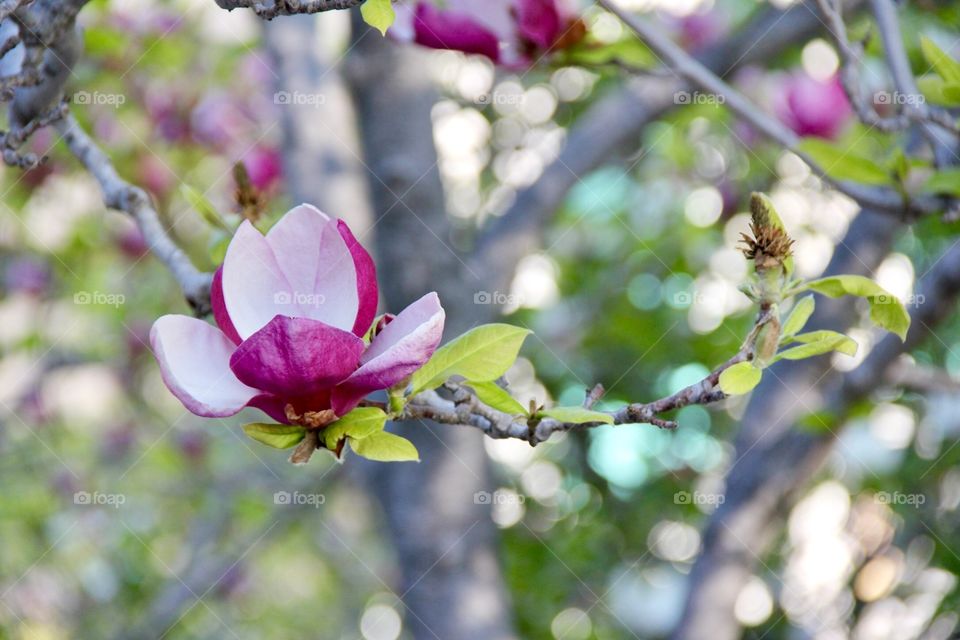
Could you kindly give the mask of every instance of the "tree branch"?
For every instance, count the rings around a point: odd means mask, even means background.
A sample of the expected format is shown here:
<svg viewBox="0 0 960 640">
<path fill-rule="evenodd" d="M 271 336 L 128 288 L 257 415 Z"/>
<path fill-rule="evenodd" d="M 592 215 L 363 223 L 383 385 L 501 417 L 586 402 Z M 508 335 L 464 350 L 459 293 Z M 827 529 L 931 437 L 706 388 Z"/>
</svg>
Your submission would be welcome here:
<svg viewBox="0 0 960 640">
<path fill-rule="evenodd" d="M 665 64 L 686 80 L 705 91 L 724 98 L 726 105 L 760 132 L 800 156 L 818 175 L 844 193 L 860 203 L 888 214 L 911 217 L 942 210 L 944 206 L 939 198 L 931 196 L 914 196 L 908 198 L 893 189 L 885 187 L 873 187 L 832 178 L 811 158 L 797 147 L 801 139 L 791 130 L 775 118 L 761 111 L 758 107 L 668 38 L 664 33 L 645 21 L 623 10 L 615 0 L 597 0 L 598 5 L 613 13 L 629 28 L 636 33 Z"/>
<path fill-rule="evenodd" d="M 909 98 L 914 98 L 915 104 L 905 104 L 905 113 L 919 121 L 934 154 L 938 166 L 948 166 L 956 163 L 957 126 L 952 116 L 943 110 L 930 107 L 924 102 L 919 102 L 920 92 L 912 72 L 901 34 L 895 6 L 890 0 L 870 0 L 883 44 L 886 60 L 891 72 L 897 91 Z M 940 133 L 946 133 L 946 140 Z"/>
<path fill-rule="evenodd" d="M 618 149 L 624 148 L 624 155 L 636 153 L 636 142 L 646 124 L 679 106 L 674 96 L 677 91 L 693 89 L 680 78 L 643 77 L 630 79 L 589 106 L 569 129 L 566 143 L 558 157 L 546 167 L 542 175 L 530 186 L 519 191 L 514 202 L 503 215 L 489 222 L 481 232 L 471 259 L 471 267 L 488 278 L 488 285 L 495 290 L 507 290 L 518 260 L 540 246 L 543 229 L 558 209 L 569 190 L 591 171 L 616 159 Z M 823 26 L 812 9 L 812 0 L 807 0 L 785 9 L 765 8 L 734 34 L 696 57 L 706 66 L 720 76 L 727 76 L 743 66 L 769 59 L 791 45 L 809 39 Z M 852 12 L 862 7 L 862 0 L 843 3 L 844 12 Z"/>
<path fill-rule="evenodd" d="M 489 437 L 496 439 L 516 438 L 535 445 L 548 440 L 554 433 L 599 427 L 611 421 L 567 422 L 547 417 L 541 418 L 515 415 L 496 410 L 485 404 L 464 385 L 448 382 L 446 388 L 452 391 L 452 399 L 443 398 L 436 391 L 428 391 L 414 396 L 395 420 L 428 419 L 442 424 L 461 425 L 478 428 Z M 666 429 L 673 429 L 678 426 L 675 421 L 662 418 L 662 414 L 691 405 L 713 404 L 728 397 L 718 386 L 720 375 L 728 368 L 737 363 L 752 360 L 755 354 L 755 339 L 761 328 L 774 319 L 774 312 L 765 307 L 759 314 L 750 335 L 737 353 L 701 380 L 672 394 L 648 403 L 632 403 L 611 411 L 599 411 L 609 417 L 613 424 L 650 424 Z M 603 393 L 603 386 L 597 385 L 587 393 L 584 406 L 589 409 Z"/>
<path fill-rule="evenodd" d="M 250 8 L 260 17 L 267 20 L 271 20 L 277 16 L 318 13 L 327 11 L 348 9 L 359 6 L 365 0 L 215 0 L 220 7 L 229 11 L 240 8 Z"/>
<path fill-rule="evenodd" d="M 100 184 L 106 206 L 129 214 L 138 225 L 152 252 L 170 270 L 181 287 L 186 298 L 200 316 L 210 311 L 209 293 L 212 274 L 200 272 L 168 234 L 147 195 L 142 189 L 127 182 L 120 177 L 109 158 L 80 126 L 71 115 L 57 122 L 57 126 L 71 152 L 86 168 Z"/>
</svg>

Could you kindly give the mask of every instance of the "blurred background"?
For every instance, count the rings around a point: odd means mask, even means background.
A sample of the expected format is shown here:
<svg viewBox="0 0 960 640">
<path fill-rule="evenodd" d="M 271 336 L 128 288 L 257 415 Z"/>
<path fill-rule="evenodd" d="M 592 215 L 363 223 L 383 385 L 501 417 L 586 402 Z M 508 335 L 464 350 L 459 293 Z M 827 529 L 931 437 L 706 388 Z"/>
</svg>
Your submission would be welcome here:
<svg viewBox="0 0 960 640">
<path fill-rule="evenodd" d="M 679 410 L 675 433 L 640 424 L 565 434 L 541 445 L 483 439 L 468 429 L 408 424 L 425 462 L 390 466 L 319 455 L 305 468 L 245 437 L 238 425 L 261 418 L 253 409 L 234 419 L 208 420 L 189 415 L 163 385 L 147 339 L 152 321 L 164 313 L 191 313 L 175 283 L 125 215 L 105 210 L 97 185 L 47 128 L 30 141 L 50 161 L 28 172 L 3 167 L 0 225 L 0 637 L 13 639 L 106 638 L 520 638 L 570 640 L 668 637 L 684 619 L 720 620 L 718 628 L 749 638 L 950 638 L 957 624 L 960 326 L 953 313 L 914 344 L 866 394 L 836 402 L 829 392 L 881 339 L 852 302 L 826 306 L 819 322 L 847 330 L 861 344 L 858 357 L 826 356 L 814 367 L 782 362 L 750 398 Z M 377 256 L 386 307 L 395 311 L 428 290 L 438 289 L 451 314 L 446 338 L 497 316 L 534 330 L 509 378 L 514 396 L 578 405 L 586 388 L 601 381 L 609 406 L 661 397 L 698 380 L 738 350 L 755 312 L 738 288 L 749 266 L 736 247 L 751 190 L 769 192 L 795 242 L 797 274 L 814 277 L 843 256 L 913 308 L 921 304 L 916 285 L 955 238 L 959 226 L 930 217 L 909 227 L 876 215 L 857 233 L 859 205 L 825 186 L 798 157 L 765 140 L 709 96 L 683 91 L 612 15 L 586 6 L 581 16 L 603 55 L 563 54 L 522 71 L 497 68 L 485 58 L 416 48 L 370 32 L 346 11 L 263 22 L 247 11 L 224 12 L 211 0 L 93 2 L 80 13 L 86 51 L 69 84 L 74 113 L 111 156 L 122 176 L 149 191 L 176 240 L 203 271 L 216 268 L 229 238 L 190 207 L 180 185 L 195 187 L 227 216 L 237 213 L 232 165 L 241 161 L 264 198 L 267 221 L 305 199 L 348 221 Z M 811 4 L 746 0 L 634 0 L 621 5 L 642 13 L 798 133 L 845 141 L 868 154 L 885 155 L 897 141 L 857 123 L 837 82 L 838 54 Z M 960 2 L 912 2 L 901 13 L 907 48 L 919 68 L 916 35 L 922 32 L 958 57 Z M 748 551 L 722 582 L 726 599 L 687 599 L 691 585 L 709 584 L 710 546 L 727 531 Z M 862 79 L 871 94 L 890 89 L 878 41 L 871 38 Z M 789 452 L 796 437 L 811 446 L 765 470 L 759 451 Z M 854 12 L 850 32 L 867 35 L 871 16 Z M 755 522 L 717 519 L 747 504 Z"/>
</svg>

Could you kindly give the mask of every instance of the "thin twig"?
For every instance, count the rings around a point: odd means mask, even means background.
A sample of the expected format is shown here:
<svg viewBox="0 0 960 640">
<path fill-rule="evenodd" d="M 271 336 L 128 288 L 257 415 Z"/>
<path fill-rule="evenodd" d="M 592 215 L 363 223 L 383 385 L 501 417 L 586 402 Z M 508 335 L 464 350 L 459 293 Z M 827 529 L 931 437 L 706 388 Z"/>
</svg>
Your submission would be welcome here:
<svg viewBox="0 0 960 640">
<path fill-rule="evenodd" d="M 212 274 L 198 271 L 188 257 L 170 237 L 146 193 L 141 189 L 127 182 L 120 177 L 109 158 L 80 126 L 73 117 L 69 115 L 56 124 L 70 150 L 95 178 L 101 186 L 105 204 L 109 207 L 129 214 L 137 223 L 152 252 L 172 273 L 180 285 L 186 298 L 198 314 L 204 314 L 210 311 L 209 293 Z"/>
<path fill-rule="evenodd" d="M 934 153 L 938 165 L 951 165 L 956 157 L 953 147 L 957 144 L 957 125 L 950 114 L 921 102 L 921 94 L 911 69 L 901 33 L 896 8 L 891 0 L 871 0 L 873 11 L 884 48 L 885 56 L 893 78 L 896 89 L 913 103 L 905 105 L 905 113 L 912 114 L 920 122 L 926 137 Z M 947 133 L 946 137 L 940 136 L 940 132 Z"/>
<path fill-rule="evenodd" d="M 267 20 L 271 20 L 275 17 L 285 15 L 308 14 L 337 10 L 344 10 L 359 6 L 365 0 L 215 0 L 220 7 L 229 11 L 240 8 L 250 8 L 260 17 Z"/>
<path fill-rule="evenodd" d="M 654 53 L 661 58 L 668 67 L 690 83 L 711 94 L 723 97 L 726 105 L 736 114 L 762 133 L 798 155 L 820 176 L 841 191 L 862 204 L 884 212 L 902 217 L 910 217 L 942 210 L 942 200 L 932 196 L 914 196 L 909 198 L 892 188 L 877 186 L 869 186 L 831 178 L 823 168 L 799 148 L 800 138 L 791 130 L 775 118 L 763 112 L 744 95 L 737 91 L 676 44 L 660 30 L 622 9 L 615 0 L 597 0 L 597 4 L 614 14 L 643 40 Z"/>
</svg>

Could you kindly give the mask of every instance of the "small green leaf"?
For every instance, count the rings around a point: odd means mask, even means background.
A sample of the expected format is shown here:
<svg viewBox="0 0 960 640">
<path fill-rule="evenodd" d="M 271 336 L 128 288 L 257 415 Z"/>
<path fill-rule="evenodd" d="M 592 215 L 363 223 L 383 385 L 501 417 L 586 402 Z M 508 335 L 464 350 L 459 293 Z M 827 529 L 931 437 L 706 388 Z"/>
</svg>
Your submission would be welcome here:
<svg viewBox="0 0 960 640">
<path fill-rule="evenodd" d="M 890 185 L 894 183 L 892 176 L 869 157 L 859 154 L 853 150 L 840 148 L 819 138 L 808 137 L 801 140 L 797 146 L 797 151 L 810 157 L 828 176 L 840 180 L 848 180 L 864 184 L 875 185 Z"/>
<path fill-rule="evenodd" d="M 638 38 L 632 35 L 611 43 L 599 41 L 588 32 L 587 36 L 579 42 L 558 52 L 561 64 L 594 67 L 612 63 L 627 65 L 636 68 L 649 68 L 655 65 L 658 61 L 645 44 Z"/>
<path fill-rule="evenodd" d="M 792 336 L 801 330 L 805 325 L 814 311 L 815 307 L 815 303 L 814 296 L 810 295 L 803 298 L 797 301 L 782 328 L 782 336 L 785 338 Z"/>
<path fill-rule="evenodd" d="M 354 452 L 362 457 L 372 460 L 385 462 L 402 461 L 419 461 L 419 453 L 413 444 L 408 440 L 400 436 L 385 431 L 381 431 L 360 439 L 350 438 L 349 443 Z"/>
<path fill-rule="evenodd" d="M 930 39 L 925 36 L 920 36 L 920 42 L 921 50 L 926 60 L 942 79 L 948 83 L 960 83 L 960 64 Z"/>
<path fill-rule="evenodd" d="M 791 340 L 804 344 L 782 351 L 776 356 L 775 361 L 783 359 L 790 360 L 799 360 L 835 351 L 851 356 L 855 356 L 859 345 L 851 338 L 838 332 L 823 330 L 793 336 Z"/>
<path fill-rule="evenodd" d="M 727 368 L 720 374 L 718 383 L 722 391 L 726 394 L 732 396 L 745 394 L 752 390 L 760 381 L 762 377 L 762 371 L 750 362 L 739 362 Z"/>
<path fill-rule="evenodd" d="M 931 175 L 921 188 L 921 191 L 928 193 L 956 195 L 960 195 L 960 168 L 950 168 L 937 171 Z"/>
<path fill-rule="evenodd" d="M 273 448 L 284 449 L 297 445 L 305 436 L 306 431 L 302 426 L 296 425 L 273 424 L 265 423 L 251 423 L 243 426 L 243 430 L 249 437 Z"/>
<path fill-rule="evenodd" d="M 529 330 L 505 324 L 488 324 L 474 328 L 437 350 L 427 364 L 412 375 L 412 394 L 439 386 L 452 376 L 458 375 L 468 380 L 479 382 L 486 382 L 495 380 L 506 373 L 516 360 L 520 348 Z"/>
<path fill-rule="evenodd" d="M 325 428 L 322 432 L 325 446 L 333 451 L 344 437 L 349 437 L 353 439 L 363 439 L 383 430 L 387 417 L 381 409 L 376 407 L 358 407 Z"/>
<path fill-rule="evenodd" d="M 872 280 L 863 276 L 853 275 L 843 275 L 823 278 L 806 283 L 806 288 L 834 298 L 849 295 L 866 298 L 870 305 L 870 319 L 879 326 L 899 336 L 904 341 L 910 325 L 910 317 L 904 305 L 895 297 Z"/>
<path fill-rule="evenodd" d="M 474 389 L 477 396 L 483 403 L 496 410 L 512 415 L 527 415 L 528 411 L 522 404 L 511 396 L 508 391 L 499 386 L 496 382 L 489 381 L 485 382 L 479 382 L 467 381 L 466 384 Z"/>
<path fill-rule="evenodd" d="M 361 6 L 361 15 L 364 21 L 369 25 L 379 30 L 384 36 L 391 25 L 394 23 L 396 16 L 391 0 L 366 0 Z"/>
<path fill-rule="evenodd" d="M 928 74 L 917 78 L 917 84 L 919 89 L 928 101 L 938 105 L 950 107 L 960 105 L 960 83 L 947 83 L 942 78 L 935 74 Z"/>
<path fill-rule="evenodd" d="M 941 95 L 946 106 L 954 107 L 960 105 L 960 83 L 945 83 L 941 88 Z"/>
<path fill-rule="evenodd" d="M 614 419 L 611 415 L 601 412 L 591 410 L 581 407 L 571 406 L 573 407 L 554 407 L 550 409 L 542 410 L 537 414 L 541 417 L 548 417 L 563 422 L 579 424 L 597 422 L 608 424 L 614 424 Z"/>
<path fill-rule="evenodd" d="M 213 227 L 227 232 L 232 235 L 232 230 L 209 200 L 200 192 L 187 184 L 182 184 L 180 188 L 181 193 L 193 209 L 197 211 L 206 222 Z"/>
</svg>

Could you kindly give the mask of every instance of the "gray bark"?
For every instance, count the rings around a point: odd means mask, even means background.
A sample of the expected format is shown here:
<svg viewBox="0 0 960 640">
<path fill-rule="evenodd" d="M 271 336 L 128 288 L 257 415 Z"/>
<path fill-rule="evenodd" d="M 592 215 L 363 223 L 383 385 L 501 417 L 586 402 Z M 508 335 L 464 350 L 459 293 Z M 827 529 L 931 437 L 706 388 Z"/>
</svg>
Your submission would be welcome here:
<svg viewBox="0 0 960 640">
<path fill-rule="evenodd" d="M 454 336 L 495 313 L 494 308 L 473 306 L 473 291 L 479 288 L 480 280 L 472 279 L 450 243 L 443 190 L 436 164 L 430 111 L 436 98 L 420 50 L 398 46 L 355 23 L 356 36 L 344 66 L 350 86 L 343 86 L 330 58 L 316 45 L 319 35 L 314 17 L 277 19 L 266 27 L 267 39 L 280 79 L 277 90 L 323 94 L 321 107 L 281 109 L 286 167 L 296 199 L 315 203 L 335 216 L 347 218 L 363 243 L 375 253 L 384 307 L 396 313 L 425 293 L 437 289 L 447 312 L 446 337 Z M 509 605 L 499 566 L 496 531 L 489 516 L 489 506 L 474 503 L 474 492 L 490 489 L 489 470 L 480 432 L 425 423 L 390 426 L 413 441 L 421 453 L 421 464 L 365 464 L 354 457 L 350 465 L 360 468 L 370 490 L 383 506 L 387 537 L 396 548 L 402 583 L 396 589 L 406 608 L 405 625 L 414 638 L 500 639 L 513 637 Z M 358 210 L 374 213 L 366 220 L 355 215 Z"/>
</svg>

